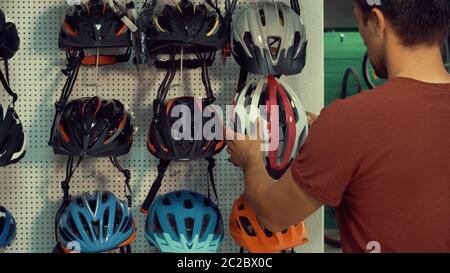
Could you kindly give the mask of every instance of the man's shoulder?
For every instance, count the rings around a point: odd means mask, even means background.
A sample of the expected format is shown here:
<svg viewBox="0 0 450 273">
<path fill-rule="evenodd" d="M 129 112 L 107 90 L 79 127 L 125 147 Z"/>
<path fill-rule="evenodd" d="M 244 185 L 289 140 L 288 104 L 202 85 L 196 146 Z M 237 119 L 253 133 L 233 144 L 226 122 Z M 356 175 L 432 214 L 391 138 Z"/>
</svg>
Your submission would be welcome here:
<svg viewBox="0 0 450 273">
<path fill-rule="evenodd" d="M 390 104 L 390 102 L 397 92 L 392 92 L 399 88 L 389 82 L 385 84 L 372 90 L 367 90 L 360 92 L 360 93 L 345 99 L 340 99 L 335 101 L 325 108 L 327 112 L 335 112 L 336 114 L 340 113 L 344 114 L 347 113 L 356 115 L 360 115 L 365 113 L 383 111 L 383 107 Z"/>
</svg>

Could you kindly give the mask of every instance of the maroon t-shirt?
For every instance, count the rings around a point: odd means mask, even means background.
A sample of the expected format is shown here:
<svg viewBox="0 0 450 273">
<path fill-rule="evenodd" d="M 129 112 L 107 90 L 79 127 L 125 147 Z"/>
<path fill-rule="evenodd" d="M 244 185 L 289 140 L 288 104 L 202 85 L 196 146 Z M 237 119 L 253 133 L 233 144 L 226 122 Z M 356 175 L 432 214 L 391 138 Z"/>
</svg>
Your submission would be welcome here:
<svg viewBox="0 0 450 273">
<path fill-rule="evenodd" d="M 450 252 L 450 84 L 430 84 L 404 78 L 395 78 L 386 84 L 372 91 L 368 91 L 344 100 L 338 100 L 323 110 L 319 118 L 311 128 L 309 136 L 292 166 L 293 177 L 301 188 L 322 203 L 337 207 L 337 215 L 340 228 L 343 248 L 344 252 L 368 252 L 367 244 L 374 241 L 380 244 L 381 252 Z"/>
</svg>

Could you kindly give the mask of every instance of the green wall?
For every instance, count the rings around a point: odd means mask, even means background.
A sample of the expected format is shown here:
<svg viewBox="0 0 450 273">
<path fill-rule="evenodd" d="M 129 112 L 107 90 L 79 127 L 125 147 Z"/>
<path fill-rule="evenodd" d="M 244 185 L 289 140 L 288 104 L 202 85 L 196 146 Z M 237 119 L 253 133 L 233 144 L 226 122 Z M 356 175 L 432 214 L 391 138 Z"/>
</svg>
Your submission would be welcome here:
<svg viewBox="0 0 450 273">
<path fill-rule="evenodd" d="M 325 32 L 324 39 L 325 45 L 324 49 L 325 63 L 325 106 L 341 96 L 341 86 L 345 70 L 350 67 L 355 68 L 359 73 L 364 90 L 368 88 L 365 84 L 362 78 L 362 62 L 366 49 L 359 32 L 341 32 L 338 31 L 334 32 Z M 356 89 L 353 78 L 349 79 L 348 92 L 350 96 L 356 93 Z"/>
</svg>

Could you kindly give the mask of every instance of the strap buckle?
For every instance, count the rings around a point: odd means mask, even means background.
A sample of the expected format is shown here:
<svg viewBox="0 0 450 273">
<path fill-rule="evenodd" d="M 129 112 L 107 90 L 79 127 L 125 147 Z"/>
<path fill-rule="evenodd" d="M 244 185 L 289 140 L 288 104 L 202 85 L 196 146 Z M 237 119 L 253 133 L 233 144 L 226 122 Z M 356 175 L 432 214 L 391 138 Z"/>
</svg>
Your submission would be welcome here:
<svg viewBox="0 0 450 273">
<path fill-rule="evenodd" d="M 232 55 L 232 51 L 230 43 L 226 43 L 223 49 L 222 50 L 222 63 L 225 64 L 226 64 L 226 59 Z"/>
</svg>

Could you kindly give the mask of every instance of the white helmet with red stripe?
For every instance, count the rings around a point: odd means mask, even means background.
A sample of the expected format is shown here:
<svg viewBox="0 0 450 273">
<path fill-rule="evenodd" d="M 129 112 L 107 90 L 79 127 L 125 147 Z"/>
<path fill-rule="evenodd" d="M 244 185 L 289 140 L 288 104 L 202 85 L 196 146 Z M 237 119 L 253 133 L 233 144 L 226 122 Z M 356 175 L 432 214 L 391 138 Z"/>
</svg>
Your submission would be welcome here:
<svg viewBox="0 0 450 273">
<path fill-rule="evenodd" d="M 236 95 L 234 99 L 235 110 L 234 113 L 234 126 L 236 131 L 243 134 L 251 134 L 255 132 L 258 118 L 262 121 L 262 125 L 263 139 L 279 145 L 265 144 L 267 148 L 264 152 L 264 159 L 267 170 L 271 177 L 275 179 L 281 178 L 288 168 L 296 156 L 308 133 L 308 123 L 306 113 L 300 101 L 292 88 L 285 82 L 272 76 L 268 76 L 260 80 L 256 86 L 250 82 L 241 90 Z M 274 112 L 277 108 L 273 108 L 278 106 L 278 115 Z"/>
</svg>

